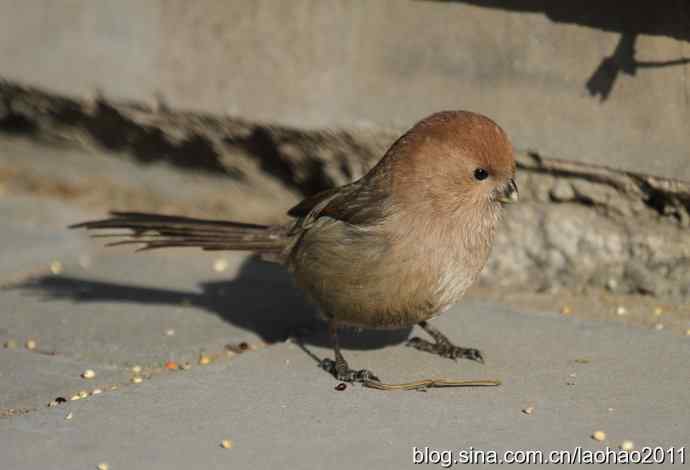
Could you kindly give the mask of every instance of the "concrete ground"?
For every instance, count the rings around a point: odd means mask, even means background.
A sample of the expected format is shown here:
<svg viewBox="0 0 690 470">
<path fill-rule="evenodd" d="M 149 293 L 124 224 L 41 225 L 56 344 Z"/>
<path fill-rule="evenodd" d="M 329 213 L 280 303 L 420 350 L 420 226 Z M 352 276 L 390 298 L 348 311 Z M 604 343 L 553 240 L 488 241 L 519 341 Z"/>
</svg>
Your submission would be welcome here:
<svg viewBox="0 0 690 470">
<path fill-rule="evenodd" d="M 372 369 L 384 382 L 395 383 L 427 378 L 500 379 L 501 387 L 430 389 L 426 391 L 379 391 L 356 386 L 337 391 L 338 382 L 317 367 L 316 359 L 332 355 L 314 310 L 291 284 L 289 276 L 277 267 L 242 255 L 204 253 L 190 249 L 136 255 L 128 248 L 106 249 L 83 233 L 65 230 L 67 224 L 102 215 L 102 211 L 70 205 L 52 198 L 7 194 L 0 198 L 0 236 L 0 342 L 0 452 L 5 469 L 95 468 L 102 462 L 112 468 L 404 468 L 412 465 L 413 448 L 502 450 L 556 450 L 617 448 L 624 440 L 632 440 L 637 450 L 646 446 L 687 447 L 690 434 L 689 339 L 681 330 L 646 328 L 558 313 L 563 301 L 556 298 L 538 311 L 490 300 L 477 293 L 439 318 L 435 324 L 460 344 L 482 349 L 487 364 L 446 360 L 404 347 L 404 340 L 413 332 L 350 333 L 345 340 L 345 353 L 353 367 Z M 303 347 L 286 339 L 296 331 L 304 332 Z M 590 436 L 599 429 L 607 434 L 601 443 Z M 80 377 L 87 368 L 96 372 L 91 380 Z"/>
</svg>

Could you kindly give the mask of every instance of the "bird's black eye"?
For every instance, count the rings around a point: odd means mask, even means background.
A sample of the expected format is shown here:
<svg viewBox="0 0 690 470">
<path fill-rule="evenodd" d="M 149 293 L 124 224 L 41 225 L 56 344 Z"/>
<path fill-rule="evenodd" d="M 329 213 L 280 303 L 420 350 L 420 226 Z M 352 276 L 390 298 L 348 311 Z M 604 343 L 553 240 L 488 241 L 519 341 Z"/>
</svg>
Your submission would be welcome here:
<svg viewBox="0 0 690 470">
<path fill-rule="evenodd" d="M 477 168 L 474 173 L 474 175 L 475 179 L 480 181 L 486 179 L 489 175 L 488 173 L 485 169 L 481 168 Z"/>
</svg>

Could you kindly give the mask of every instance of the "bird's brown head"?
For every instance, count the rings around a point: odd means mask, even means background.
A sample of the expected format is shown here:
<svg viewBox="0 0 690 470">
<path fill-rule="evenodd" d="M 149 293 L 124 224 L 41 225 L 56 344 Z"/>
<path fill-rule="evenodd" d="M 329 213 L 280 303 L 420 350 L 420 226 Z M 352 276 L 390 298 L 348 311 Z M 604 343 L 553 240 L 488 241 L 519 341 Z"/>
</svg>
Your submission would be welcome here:
<svg viewBox="0 0 690 470">
<path fill-rule="evenodd" d="M 381 163 L 391 177 L 393 196 L 403 204 L 429 204 L 434 209 L 445 212 L 470 207 L 478 208 L 488 205 L 496 208 L 501 203 L 517 201 L 517 187 L 514 180 L 516 167 L 512 146 L 506 134 L 496 123 L 482 115 L 465 111 L 444 111 L 432 115 L 419 122 L 397 141 L 389 150 Z"/>
</svg>

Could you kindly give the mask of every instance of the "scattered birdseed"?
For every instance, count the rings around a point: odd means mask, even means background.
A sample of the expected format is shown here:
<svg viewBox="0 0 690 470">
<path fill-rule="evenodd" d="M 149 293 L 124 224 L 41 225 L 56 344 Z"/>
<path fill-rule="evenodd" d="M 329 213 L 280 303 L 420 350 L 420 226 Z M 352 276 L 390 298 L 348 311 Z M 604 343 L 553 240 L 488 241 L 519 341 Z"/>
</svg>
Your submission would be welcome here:
<svg viewBox="0 0 690 470">
<path fill-rule="evenodd" d="M 233 447 L 233 443 L 230 439 L 226 439 L 221 441 L 220 446 L 225 449 L 229 449 Z"/>
<path fill-rule="evenodd" d="M 173 329 L 168 329 L 165 331 L 165 335 L 168 336 L 174 336 L 175 334 L 175 330 Z"/>
<path fill-rule="evenodd" d="M 91 379 L 95 377 L 96 375 L 95 371 L 91 369 L 86 369 L 81 375 L 82 378 L 87 379 Z"/>
<path fill-rule="evenodd" d="M 73 414 L 74 413 L 70 412 L 65 416 L 65 420 L 71 420 L 73 418 Z"/>
<path fill-rule="evenodd" d="M 609 407 L 608 410 L 608 412 L 613 412 L 615 409 L 611 407 Z"/>
<path fill-rule="evenodd" d="M 686 331 L 686 336 L 690 336 L 690 329 L 689 327 Z"/>
<path fill-rule="evenodd" d="M 211 363 L 211 359 L 210 356 L 206 355 L 202 355 L 199 357 L 199 361 L 198 361 L 200 365 L 207 365 Z"/>
<path fill-rule="evenodd" d="M 88 392 L 86 390 L 82 390 L 78 392 L 79 397 L 82 398 L 87 398 L 88 396 Z"/>
<path fill-rule="evenodd" d="M 63 271 L 63 266 L 61 262 L 56 260 L 51 262 L 50 266 L 50 270 L 54 275 L 58 275 L 62 273 Z"/>
<path fill-rule="evenodd" d="M 606 434 L 604 431 L 598 430 L 592 434 L 592 438 L 597 441 L 604 441 L 606 438 Z"/>
<path fill-rule="evenodd" d="M 654 328 L 656 329 L 654 330 L 660 331 L 664 329 L 664 325 L 661 323 L 657 323 Z"/>
<path fill-rule="evenodd" d="M 346 390 L 347 386 L 347 384 L 342 382 L 335 387 L 336 392 L 337 391 L 342 391 Z"/>
<path fill-rule="evenodd" d="M 570 372 L 569 377 L 574 378 L 577 376 L 575 372 L 572 373 L 571 374 Z"/>
<path fill-rule="evenodd" d="M 17 347 L 17 344 L 15 340 L 11 339 L 5 342 L 3 346 L 7 349 L 13 349 Z"/>
<path fill-rule="evenodd" d="M 190 363 L 185 363 L 180 366 L 180 368 L 183 370 L 188 370 L 192 367 Z"/>
<path fill-rule="evenodd" d="M 627 314 L 628 313 L 626 308 L 622 306 L 619 306 L 616 311 L 617 315 L 622 316 Z"/>
<path fill-rule="evenodd" d="M 176 362 L 172 361 L 167 361 L 164 367 L 169 370 L 177 370 L 178 368 L 178 366 Z"/>
<path fill-rule="evenodd" d="M 80 399 L 82 398 L 78 395 L 74 395 L 70 397 L 71 402 L 72 401 L 75 401 Z"/>
<path fill-rule="evenodd" d="M 534 409 L 534 407 L 530 406 L 525 408 L 521 411 L 525 414 L 530 415 L 533 413 Z"/>
<path fill-rule="evenodd" d="M 104 462 L 97 464 L 97 469 L 100 470 L 109 470 L 110 468 L 108 463 Z"/>
<path fill-rule="evenodd" d="M 79 258 L 78 262 L 81 268 L 86 269 L 90 268 L 92 264 L 92 260 L 90 256 L 88 255 L 80 255 Z"/>
<path fill-rule="evenodd" d="M 654 308 L 654 315 L 659 316 L 661 316 L 663 313 L 663 308 L 659 306 L 658 306 Z"/>
<path fill-rule="evenodd" d="M 225 271 L 228 267 L 228 263 L 229 264 L 227 260 L 223 258 L 219 258 L 214 261 L 213 266 L 213 270 L 217 272 L 221 272 Z"/>
<path fill-rule="evenodd" d="M 624 440 L 620 445 L 621 450 L 628 451 L 628 452 L 633 450 L 634 449 L 634 445 L 633 441 L 629 440 Z"/>
<path fill-rule="evenodd" d="M 102 392 L 103 391 L 99 388 L 95 388 L 97 389 L 92 390 L 91 394 L 94 395 L 101 394 Z"/>
<path fill-rule="evenodd" d="M 570 306 L 566 305 L 561 308 L 560 313 L 563 315 L 568 315 L 572 313 L 572 309 Z"/>
<path fill-rule="evenodd" d="M 37 341 L 33 339 L 28 339 L 25 344 L 25 347 L 30 350 L 35 350 L 37 346 Z"/>
<path fill-rule="evenodd" d="M 142 369 L 142 367 L 138 365 L 136 365 L 131 368 L 131 371 L 136 374 L 141 373 Z"/>
<path fill-rule="evenodd" d="M 136 376 L 131 379 L 131 383 L 135 384 L 139 384 L 143 382 L 143 381 L 142 377 Z"/>
</svg>

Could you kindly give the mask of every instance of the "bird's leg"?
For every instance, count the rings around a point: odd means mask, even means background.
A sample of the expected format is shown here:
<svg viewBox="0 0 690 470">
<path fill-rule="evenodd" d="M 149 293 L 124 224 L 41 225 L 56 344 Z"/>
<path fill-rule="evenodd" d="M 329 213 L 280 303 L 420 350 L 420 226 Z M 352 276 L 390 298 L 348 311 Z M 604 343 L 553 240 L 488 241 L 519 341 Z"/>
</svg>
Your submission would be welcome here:
<svg viewBox="0 0 690 470">
<path fill-rule="evenodd" d="M 365 369 L 359 370 L 355 370 L 351 369 L 340 351 L 336 320 L 330 320 L 329 325 L 329 331 L 335 355 L 335 361 L 327 358 L 321 361 L 320 366 L 325 370 L 333 375 L 338 380 L 351 383 L 356 382 L 364 383 L 372 381 L 379 381 L 378 377 L 370 371 Z"/>
<path fill-rule="evenodd" d="M 444 335 L 437 329 L 426 322 L 427 321 L 423 321 L 417 324 L 428 333 L 433 338 L 434 342 L 430 342 L 417 337 L 414 337 L 407 341 L 407 346 L 413 347 L 419 350 L 429 352 L 437 355 L 455 360 L 459 358 L 463 358 L 473 360 L 484 364 L 484 360 L 481 352 L 477 349 L 460 347 L 456 346 Z"/>
</svg>

